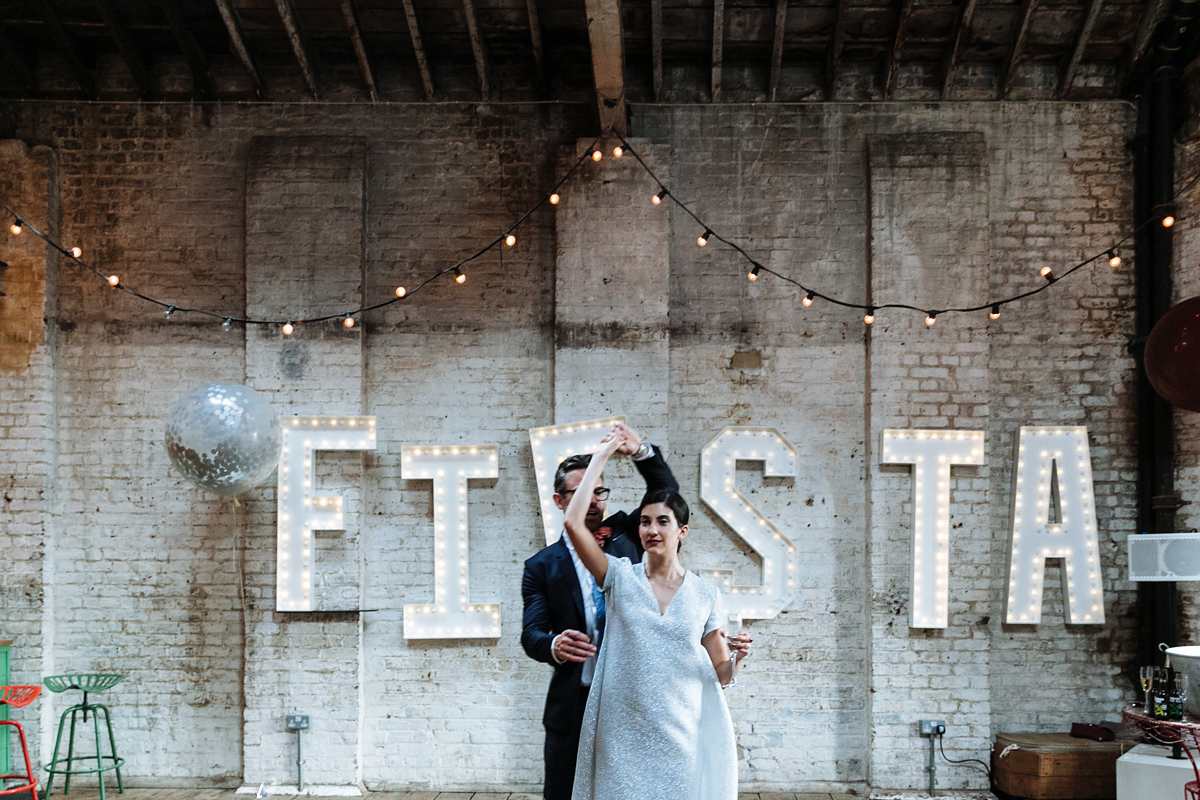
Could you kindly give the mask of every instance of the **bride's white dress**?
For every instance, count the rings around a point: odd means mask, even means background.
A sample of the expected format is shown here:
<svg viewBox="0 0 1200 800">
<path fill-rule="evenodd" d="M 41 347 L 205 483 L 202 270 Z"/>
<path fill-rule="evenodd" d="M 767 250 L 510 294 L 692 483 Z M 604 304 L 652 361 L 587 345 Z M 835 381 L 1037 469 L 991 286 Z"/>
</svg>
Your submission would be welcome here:
<svg viewBox="0 0 1200 800">
<path fill-rule="evenodd" d="M 659 605 L 641 564 L 608 556 L 609 567 L 604 582 L 606 624 L 580 736 L 573 800 L 737 800 L 737 757 L 731 718 L 712 663 L 700 640 L 724 622 L 719 591 L 689 571 L 664 614 L 659 612 Z"/>
</svg>

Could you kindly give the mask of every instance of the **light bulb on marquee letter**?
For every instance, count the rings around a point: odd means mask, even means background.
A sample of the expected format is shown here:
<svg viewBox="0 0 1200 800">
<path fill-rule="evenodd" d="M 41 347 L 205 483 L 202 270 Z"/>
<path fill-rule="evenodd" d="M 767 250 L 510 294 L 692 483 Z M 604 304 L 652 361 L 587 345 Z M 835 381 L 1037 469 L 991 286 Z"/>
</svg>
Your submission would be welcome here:
<svg viewBox="0 0 1200 800">
<path fill-rule="evenodd" d="M 732 570 L 707 570 L 706 574 L 715 580 L 726 594 L 724 604 L 729 613 L 740 613 L 743 619 L 769 619 L 777 615 L 797 593 L 797 558 L 795 546 L 777 527 L 754 507 L 736 488 L 736 464 L 738 460 L 762 462 L 764 476 L 797 476 L 797 451 L 775 428 L 727 427 L 704 447 L 701 454 L 701 498 L 732 529 L 759 554 L 762 560 L 762 584 L 755 586 L 732 586 Z"/>
<path fill-rule="evenodd" d="M 554 477 L 560 462 L 571 455 L 595 453 L 603 438 L 615 424 L 626 422 L 623 416 L 605 418 L 529 429 L 530 438 L 546 543 L 551 545 L 558 540 L 563 532 L 562 513 L 553 503 Z"/>
<path fill-rule="evenodd" d="M 1006 622 L 1010 624 L 1040 624 L 1046 558 L 1063 558 L 1062 573 L 1063 592 L 1067 602 L 1067 621 L 1071 624 L 1103 624 L 1105 620 L 1094 496 L 1087 432 L 1085 427 L 1021 427 L 1017 435 L 1009 536 L 1009 554 Z M 1054 477 L 1057 481 L 1060 517 L 1056 522 L 1050 522 Z"/>
<path fill-rule="evenodd" d="M 498 449 L 495 445 L 477 446 L 402 447 L 402 477 L 411 480 L 433 480 L 434 568 L 434 598 L 431 604 L 407 604 L 403 607 L 405 639 L 444 639 L 499 638 L 501 630 L 500 604 L 469 603 L 468 532 L 468 480 L 498 477 Z"/>
<path fill-rule="evenodd" d="M 948 624 L 949 524 L 951 467 L 958 465 L 982 465 L 984 461 L 984 433 L 980 431 L 916 430 L 883 430 L 881 464 L 911 464 L 913 489 L 912 553 L 909 626 L 915 628 L 946 628 Z"/>
<path fill-rule="evenodd" d="M 277 522 L 276 611 L 312 611 L 313 532 L 317 530 L 343 530 L 343 497 L 315 496 L 315 450 L 374 450 L 376 446 L 375 417 L 293 417 L 281 421 L 282 442 L 278 474 Z"/>
</svg>

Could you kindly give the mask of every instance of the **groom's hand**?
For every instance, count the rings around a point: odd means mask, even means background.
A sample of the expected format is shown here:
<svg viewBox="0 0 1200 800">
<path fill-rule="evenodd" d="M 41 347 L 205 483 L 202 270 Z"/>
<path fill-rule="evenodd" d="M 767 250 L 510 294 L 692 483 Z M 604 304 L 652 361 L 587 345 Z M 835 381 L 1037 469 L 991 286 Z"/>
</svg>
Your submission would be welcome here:
<svg viewBox="0 0 1200 800">
<path fill-rule="evenodd" d="M 596 655 L 596 648 L 591 644 L 588 636 L 582 632 L 568 629 L 564 631 L 555 638 L 552 649 L 555 659 L 560 662 L 582 662 Z"/>
</svg>

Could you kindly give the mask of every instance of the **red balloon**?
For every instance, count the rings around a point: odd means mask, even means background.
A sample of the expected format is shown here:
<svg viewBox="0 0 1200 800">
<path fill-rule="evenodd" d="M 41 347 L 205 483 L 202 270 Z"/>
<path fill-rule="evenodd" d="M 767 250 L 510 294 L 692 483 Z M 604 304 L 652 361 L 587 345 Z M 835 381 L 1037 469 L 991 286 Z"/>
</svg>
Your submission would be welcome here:
<svg viewBox="0 0 1200 800">
<path fill-rule="evenodd" d="M 1157 322 L 1147 339 L 1144 354 L 1144 369 L 1151 384 L 1158 394 L 1174 406 L 1191 411 L 1200 411 L 1200 297 L 1193 297 L 1174 306 Z"/>
</svg>

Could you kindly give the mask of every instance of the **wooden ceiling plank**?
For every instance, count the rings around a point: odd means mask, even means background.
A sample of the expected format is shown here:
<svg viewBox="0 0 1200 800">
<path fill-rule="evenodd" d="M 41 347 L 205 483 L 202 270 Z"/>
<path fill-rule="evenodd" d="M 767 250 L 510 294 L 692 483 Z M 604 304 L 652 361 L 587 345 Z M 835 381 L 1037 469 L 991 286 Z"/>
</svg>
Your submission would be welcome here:
<svg viewBox="0 0 1200 800">
<path fill-rule="evenodd" d="M 895 35 L 891 48 L 890 56 L 887 62 L 884 83 L 884 99 L 890 99 L 895 89 L 900 63 L 900 57 L 914 4 L 914 0 L 904 0 L 897 22 Z"/>
<path fill-rule="evenodd" d="M 24 62 L 19 51 L 4 26 L 0 23 L 0 51 L 3 55 L 5 61 L 10 65 L 20 81 L 24 84 L 28 92 L 35 95 L 37 90 L 35 73 L 32 67 Z"/>
<path fill-rule="evenodd" d="M 1073 51 L 1065 71 L 1062 75 L 1058 89 L 1058 99 L 1065 99 L 1069 92 L 1075 76 L 1094 29 L 1103 4 L 1103 0 L 1091 0 L 1085 19 L 1078 33 Z"/>
<path fill-rule="evenodd" d="M 161 7 L 192 76 L 194 93 L 203 98 L 212 98 L 215 94 L 206 54 L 198 44 L 188 28 L 177 0 L 161 0 Z"/>
<path fill-rule="evenodd" d="M 85 67 L 80 57 L 78 49 L 64 25 L 60 16 L 50 0 L 40 0 L 39 4 L 47 27 L 57 47 L 67 62 L 69 68 L 76 82 L 87 97 L 94 100 L 97 95 L 97 89 L 95 81 L 89 70 Z"/>
<path fill-rule="evenodd" d="M 826 99 L 832 101 L 841 66 L 841 57 L 844 46 L 849 7 L 849 0 L 838 0 L 835 19 L 833 35 L 829 50 L 826 68 Z"/>
<path fill-rule="evenodd" d="M 547 82 L 544 64 L 544 55 L 539 13 L 537 0 L 526 0 L 532 49 L 536 67 L 539 94 L 544 97 L 547 93 Z"/>
<path fill-rule="evenodd" d="M 298 18 L 292 0 L 275 0 L 275 4 L 294 54 L 310 92 L 316 100 L 320 100 L 320 94 L 304 35 L 300 27 Z"/>
<path fill-rule="evenodd" d="M 651 23 L 653 88 L 654 96 L 656 103 L 662 99 L 663 72 L 663 36 L 662 13 L 662 0 L 651 0 Z"/>
<path fill-rule="evenodd" d="M 776 0 L 775 18 L 768 95 L 769 100 L 773 102 L 777 99 L 778 88 L 780 79 L 787 11 L 787 0 Z"/>
<path fill-rule="evenodd" d="M 624 138 L 627 134 L 623 46 L 619 0 L 585 0 L 594 78 L 602 130 L 611 129 Z"/>
<path fill-rule="evenodd" d="M 955 73 L 959 65 L 964 45 L 970 32 L 970 28 L 976 5 L 976 0 L 968 0 L 962 11 L 958 24 L 953 46 L 945 58 L 943 69 L 943 80 L 941 94 L 943 100 L 949 99 L 950 91 Z"/>
<path fill-rule="evenodd" d="M 146 69 L 142 55 L 129 37 L 116 12 L 109 0 L 94 0 L 94 4 L 100 14 L 103 21 L 137 87 L 139 96 L 146 100 L 151 99 L 154 94 L 152 81 Z"/>
<path fill-rule="evenodd" d="M 435 100 L 435 94 L 431 71 L 420 31 L 419 23 L 415 10 L 413 0 L 402 0 L 415 57 L 421 77 L 427 101 Z"/>
<path fill-rule="evenodd" d="M 214 0 L 226 27 L 232 48 L 250 77 L 253 90 L 259 99 L 266 99 L 266 94 L 261 75 L 247 46 L 245 35 L 242 29 L 240 21 L 231 5 L 231 0 Z"/>
<path fill-rule="evenodd" d="M 367 87 L 372 102 L 378 102 L 378 93 L 375 77 L 362 35 L 361 26 L 353 0 L 341 0 L 341 7 L 363 79 Z"/>
<path fill-rule="evenodd" d="M 490 86 L 488 70 L 487 54 L 484 41 L 479 30 L 478 19 L 473 0 L 462 0 L 464 13 L 476 68 L 480 83 L 481 100 L 486 101 L 490 100 Z"/>
<path fill-rule="evenodd" d="M 1037 0 L 1025 0 L 1021 22 L 1008 54 L 1002 73 L 1001 82 L 999 89 L 999 100 L 1007 99 L 1020 64 L 1022 51 L 1027 38 L 1033 13 L 1037 6 Z"/>
<path fill-rule="evenodd" d="M 724 33 L 724 0 L 713 0 L 713 24 L 711 98 L 712 102 L 719 101 L 721 90 L 721 82 Z"/>
</svg>

